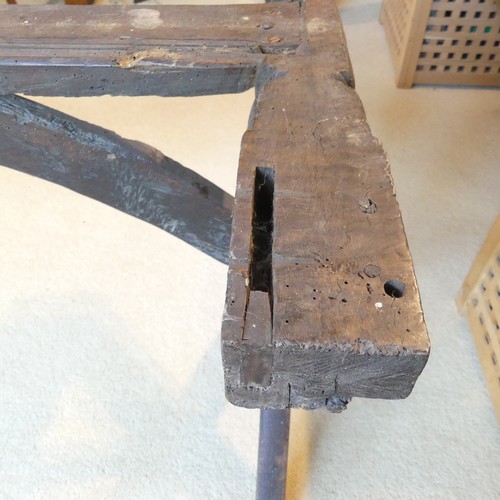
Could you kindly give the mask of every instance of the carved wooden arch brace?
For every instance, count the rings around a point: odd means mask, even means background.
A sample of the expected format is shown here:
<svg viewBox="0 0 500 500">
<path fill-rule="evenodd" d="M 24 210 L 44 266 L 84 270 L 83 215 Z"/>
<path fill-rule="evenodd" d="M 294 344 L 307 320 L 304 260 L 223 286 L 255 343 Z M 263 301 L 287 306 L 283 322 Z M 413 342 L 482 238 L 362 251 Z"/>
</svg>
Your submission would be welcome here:
<svg viewBox="0 0 500 500">
<path fill-rule="evenodd" d="M 159 6 L 149 9 L 130 7 L 0 7 L 0 105 L 1 163 L 67 187 L 161 227 L 229 265 L 227 296 L 223 322 L 222 347 L 227 399 L 245 407 L 280 409 L 290 407 L 343 409 L 352 396 L 395 399 L 407 397 L 429 356 L 429 344 L 411 259 L 386 157 L 367 125 L 364 110 L 356 92 L 340 19 L 333 0 L 308 0 L 304 2 L 211 7 Z M 198 175 L 147 147 L 11 94 L 42 95 L 201 95 L 244 91 L 256 87 L 256 98 L 248 130 L 243 137 L 233 215 L 230 249 L 228 254 L 232 198 Z M 62 144 L 58 153 L 38 145 Z M 53 163 L 41 168 L 40 155 Z M 93 167 L 84 160 L 91 155 Z"/>
</svg>

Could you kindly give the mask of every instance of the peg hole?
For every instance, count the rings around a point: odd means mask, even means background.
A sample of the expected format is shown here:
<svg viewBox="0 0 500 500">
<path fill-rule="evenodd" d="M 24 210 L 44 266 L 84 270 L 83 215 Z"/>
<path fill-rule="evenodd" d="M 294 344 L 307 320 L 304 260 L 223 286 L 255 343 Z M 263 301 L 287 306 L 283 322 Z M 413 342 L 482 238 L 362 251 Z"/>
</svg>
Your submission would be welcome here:
<svg viewBox="0 0 500 500">
<path fill-rule="evenodd" d="M 399 298 L 403 297 L 405 289 L 403 283 L 397 280 L 391 279 L 393 280 L 389 280 L 384 283 L 384 290 L 388 296 L 395 298 Z"/>
</svg>

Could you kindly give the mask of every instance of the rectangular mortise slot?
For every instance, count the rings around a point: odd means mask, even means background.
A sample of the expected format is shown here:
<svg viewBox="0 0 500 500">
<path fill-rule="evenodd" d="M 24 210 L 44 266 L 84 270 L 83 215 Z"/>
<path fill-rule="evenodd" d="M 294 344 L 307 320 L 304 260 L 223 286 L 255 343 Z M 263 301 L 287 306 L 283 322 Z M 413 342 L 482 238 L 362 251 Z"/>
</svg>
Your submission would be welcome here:
<svg viewBox="0 0 500 500">
<path fill-rule="evenodd" d="M 257 167 L 255 177 L 253 204 L 252 237 L 252 254 L 250 268 L 250 290 L 266 292 L 272 297 L 272 249 L 274 222 L 273 224 L 274 186 L 274 169 L 262 167 Z"/>
</svg>

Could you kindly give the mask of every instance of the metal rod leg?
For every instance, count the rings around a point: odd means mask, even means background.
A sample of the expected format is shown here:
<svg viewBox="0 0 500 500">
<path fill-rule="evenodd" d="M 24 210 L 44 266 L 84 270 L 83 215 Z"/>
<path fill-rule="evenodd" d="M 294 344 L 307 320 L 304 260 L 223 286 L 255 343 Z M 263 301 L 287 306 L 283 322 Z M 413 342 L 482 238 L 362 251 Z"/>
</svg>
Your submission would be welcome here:
<svg viewBox="0 0 500 500">
<path fill-rule="evenodd" d="M 290 409 L 284 410 L 261 410 L 260 415 L 260 425 L 256 500 L 285 500 L 287 468 L 288 450 L 290 419 Z"/>
</svg>

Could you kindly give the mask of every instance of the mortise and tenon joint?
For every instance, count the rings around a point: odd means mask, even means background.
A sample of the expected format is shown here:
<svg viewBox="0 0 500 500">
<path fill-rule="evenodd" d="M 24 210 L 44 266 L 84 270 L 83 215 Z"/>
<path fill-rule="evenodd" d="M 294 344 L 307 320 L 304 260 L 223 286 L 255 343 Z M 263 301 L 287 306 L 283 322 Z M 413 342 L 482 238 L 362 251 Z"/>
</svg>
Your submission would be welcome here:
<svg viewBox="0 0 500 500">
<path fill-rule="evenodd" d="M 385 153 L 367 125 L 364 110 L 356 92 L 340 19 L 333 0 L 309 0 L 302 2 L 223 6 L 150 6 L 128 7 L 0 6 L 0 127 L 2 164 L 64 186 L 158 226 L 221 261 L 229 263 L 227 298 L 223 321 L 222 348 L 227 398 L 236 405 L 282 410 L 289 407 L 342 409 L 351 397 L 392 398 L 407 397 L 429 356 L 429 344 L 409 251 Z M 184 96 L 241 92 L 254 87 L 257 93 L 247 133 L 243 137 L 235 200 L 205 179 L 150 148 L 13 94 L 77 96 L 96 95 L 139 95 Z"/>
</svg>

